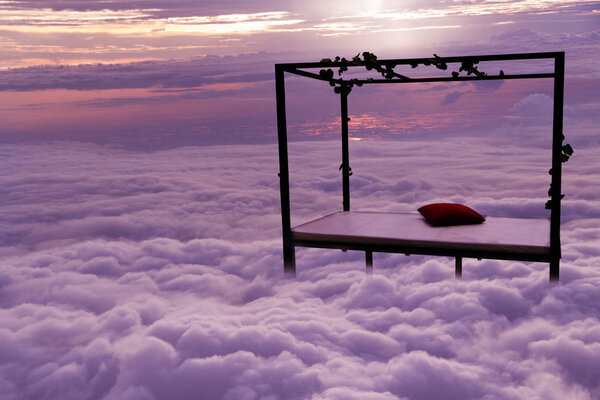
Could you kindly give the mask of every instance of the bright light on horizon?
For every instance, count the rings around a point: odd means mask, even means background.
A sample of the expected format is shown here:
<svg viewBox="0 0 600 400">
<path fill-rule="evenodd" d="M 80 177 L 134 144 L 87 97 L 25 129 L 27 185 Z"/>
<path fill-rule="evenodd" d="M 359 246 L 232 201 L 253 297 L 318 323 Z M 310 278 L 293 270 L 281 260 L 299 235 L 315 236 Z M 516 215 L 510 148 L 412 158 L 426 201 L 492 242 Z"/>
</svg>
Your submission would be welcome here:
<svg viewBox="0 0 600 400">
<path fill-rule="evenodd" d="M 507 25 L 527 29 L 534 20 L 543 31 L 543 26 L 554 29 L 557 13 L 591 19 L 598 13 L 589 5 L 598 3 L 592 0 L 568 1 L 533 0 L 465 3 L 421 3 L 414 1 L 399 3 L 383 0 L 368 2 L 353 0 L 334 0 L 330 2 L 307 2 L 300 7 L 282 2 L 276 9 L 263 8 L 239 10 L 220 7 L 218 13 L 213 13 L 204 5 L 188 8 L 170 4 L 145 8 L 136 3 L 130 8 L 110 9 L 108 1 L 102 10 L 87 9 L 84 4 L 67 9 L 53 9 L 48 6 L 35 8 L 36 3 L 28 3 L 32 8 L 27 8 L 22 1 L 0 1 L 0 29 L 3 33 L 0 43 L 0 69 L 32 65 L 61 63 L 76 64 L 82 60 L 94 62 L 116 62 L 128 59 L 140 60 L 181 58 L 206 54 L 228 55 L 284 48 L 304 52 L 329 49 L 350 50 L 367 46 L 372 50 L 407 48 L 418 42 L 420 46 L 472 37 L 475 31 L 483 40 Z M 593 26 L 591 21 L 579 26 Z M 477 18 L 487 16 L 485 23 Z M 136 54 L 128 57 L 124 53 Z M 405 32 L 397 35 L 388 33 Z"/>
</svg>

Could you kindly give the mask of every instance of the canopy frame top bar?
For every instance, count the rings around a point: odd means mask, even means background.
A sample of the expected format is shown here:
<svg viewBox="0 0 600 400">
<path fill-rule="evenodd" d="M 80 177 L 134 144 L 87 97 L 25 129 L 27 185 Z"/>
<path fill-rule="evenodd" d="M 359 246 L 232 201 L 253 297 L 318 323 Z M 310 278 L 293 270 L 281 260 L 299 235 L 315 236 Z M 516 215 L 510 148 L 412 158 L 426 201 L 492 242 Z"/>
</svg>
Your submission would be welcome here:
<svg viewBox="0 0 600 400">
<path fill-rule="evenodd" d="M 446 57 L 438 57 L 434 59 L 430 57 L 420 58 L 390 59 L 385 59 L 377 60 L 377 62 L 382 64 L 409 65 L 416 63 L 421 64 L 434 60 L 439 62 L 456 63 L 467 61 L 492 61 L 515 60 L 552 59 L 557 57 L 564 56 L 564 52 L 537 52 L 535 53 L 499 54 L 491 55 L 454 56 Z M 312 68 L 335 67 L 340 67 L 344 63 L 332 61 L 331 63 L 315 62 L 285 63 L 279 63 L 275 64 L 276 68 L 282 68 L 288 72 L 292 69 L 301 68 Z M 366 65 L 365 61 L 356 61 L 347 67 L 357 67 Z"/>
<path fill-rule="evenodd" d="M 442 57 L 428 58 L 388 59 L 377 60 L 377 64 L 385 66 L 409 65 L 429 63 L 445 63 L 450 64 L 454 63 L 469 62 L 475 63 L 489 61 L 533 60 L 546 59 L 556 59 L 562 53 L 564 57 L 564 52 L 544 52 L 542 53 L 530 53 L 487 55 Z M 485 80 L 514 79 L 549 78 L 554 78 L 556 73 L 532 73 L 528 74 L 496 75 L 476 76 L 459 76 L 455 77 L 449 76 L 397 79 L 359 79 L 353 81 L 363 84 L 396 83 L 423 82 L 460 81 Z M 343 63 L 338 61 L 322 62 L 282 63 L 275 64 L 275 69 L 280 69 L 286 72 L 314 79 L 341 84 L 349 81 L 342 78 L 328 79 L 309 71 L 305 71 L 302 69 L 327 68 L 338 68 L 344 66 L 350 68 L 364 67 L 366 64 L 364 60 L 347 63 Z"/>
</svg>

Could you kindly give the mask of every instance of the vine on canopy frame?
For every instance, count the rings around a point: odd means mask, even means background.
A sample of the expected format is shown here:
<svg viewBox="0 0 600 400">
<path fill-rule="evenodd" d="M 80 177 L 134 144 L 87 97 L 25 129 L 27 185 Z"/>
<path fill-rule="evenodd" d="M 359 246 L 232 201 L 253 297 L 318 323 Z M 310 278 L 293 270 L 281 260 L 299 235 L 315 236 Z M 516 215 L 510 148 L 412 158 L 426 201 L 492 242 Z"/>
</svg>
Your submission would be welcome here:
<svg viewBox="0 0 600 400">
<path fill-rule="evenodd" d="M 386 79 L 390 80 L 396 78 L 406 81 L 411 79 L 394 71 L 396 64 L 391 61 L 378 61 L 377 56 L 369 52 L 362 52 L 362 61 L 360 52 L 350 60 L 336 56 L 333 61 L 329 58 L 323 58 L 320 63 L 327 66 L 337 63 L 341 64 L 337 72 L 340 77 L 347 70 L 349 66 L 358 66 L 364 64 L 365 69 L 369 71 L 374 70 L 378 72 Z M 344 86 L 349 92 L 353 86 L 362 86 L 362 82 L 357 79 L 344 80 L 341 78 L 336 78 L 333 70 L 329 68 L 319 70 L 319 76 L 325 80 L 329 81 L 329 84 L 334 87 L 334 92 L 340 94 Z M 478 70 L 476 66 L 477 60 L 470 59 L 462 62 L 459 71 L 452 71 L 452 77 L 456 78 L 460 76 L 460 72 L 465 71 L 468 76 L 472 74 L 480 78 L 485 78 L 487 74 Z M 448 70 L 448 65 L 435 53 L 433 58 L 427 59 L 421 63 L 426 66 L 432 65 L 441 70 Z M 420 65 L 418 61 L 410 64 L 412 68 L 416 68 Z M 501 70 L 499 75 L 503 76 L 504 72 Z M 373 80 L 373 78 L 369 78 L 366 80 Z"/>
</svg>

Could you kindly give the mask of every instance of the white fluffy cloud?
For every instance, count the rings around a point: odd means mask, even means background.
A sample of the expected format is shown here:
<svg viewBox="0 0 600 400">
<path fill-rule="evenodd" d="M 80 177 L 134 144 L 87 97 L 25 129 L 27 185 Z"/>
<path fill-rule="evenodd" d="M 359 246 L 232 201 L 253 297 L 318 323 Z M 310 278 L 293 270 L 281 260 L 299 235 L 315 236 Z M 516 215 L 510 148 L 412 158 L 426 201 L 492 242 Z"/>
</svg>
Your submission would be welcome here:
<svg viewBox="0 0 600 400">
<path fill-rule="evenodd" d="M 184 148 L 147 154 L 71 143 L 5 146 L 2 174 L 0 302 L 0 381 L 3 399 L 328 399 L 592 399 L 600 396 L 599 376 L 600 342 L 599 274 L 600 243 L 598 183 L 596 149 L 579 149 L 566 166 L 561 285 L 548 285 L 546 264 L 488 260 L 465 260 L 463 280 L 454 280 L 452 260 L 434 257 L 375 254 L 375 273 L 365 274 L 363 253 L 316 249 L 298 249 L 298 278 L 286 279 L 282 272 L 276 147 L 267 145 Z M 439 200 L 462 201 L 487 214 L 543 216 L 548 179 L 548 150 L 486 140 L 406 140 L 351 142 L 353 209 L 414 210 L 420 203 Z M 303 143 L 291 143 L 294 218 L 298 222 L 339 208 L 339 150 L 335 142 Z"/>
</svg>

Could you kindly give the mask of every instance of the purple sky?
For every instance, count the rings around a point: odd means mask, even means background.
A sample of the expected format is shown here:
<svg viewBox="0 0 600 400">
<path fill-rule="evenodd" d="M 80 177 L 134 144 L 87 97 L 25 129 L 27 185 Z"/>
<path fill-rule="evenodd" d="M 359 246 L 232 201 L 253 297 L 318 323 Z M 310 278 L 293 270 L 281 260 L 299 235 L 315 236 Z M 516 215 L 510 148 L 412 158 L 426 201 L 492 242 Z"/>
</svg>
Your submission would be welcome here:
<svg viewBox="0 0 600 400">
<path fill-rule="evenodd" d="M 600 398 L 600 157 L 600 65 L 600 6 L 594 1 L 263 1 L 15 1 L 0 2 L 0 399 L 127 399 L 286 400 L 564 399 L 589 400 Z M 375 253 L 373 275 L 364 274 L 364 253 L 299 248 L 297 280 L 283 278 L 273 75 L 275 62 L 314 61 L 338 55 L 349 57 L 366 50 L 386 58 L 566 50 L 565 135 L 576 151 L 564 170 L 561 284 L 549 286 L 547 264 L 465 259 L 462 280 L 453 279 L 453 259 Z M 427 202 L 452 201 L 469 205 L 485 215 L 546 217 L 552 94 L 549 80 L 490 83 L 387 85 L 395 87 L 357 88 L 350 94 L 351 136 L 351 188 L 353 209 L 412 212 Z M 293 224 L 341 209 L 338 99 L 329 86 L 299 78 L 287 79 Z M 509 72 L 518 66 L 482 65 L 481 70 Z"/>
<path fill-rule="evenodd" d="M 275 143 L 273 64 L 277 62 L 314 61 L 337 55 L 349 57 L 363 51 L 375 52 L 380 58 L 441 55 L 454 55 L 567 50 L 567 105 L 580 114 L 597 115 L 598 73 L 595 56 L 600 38 L 600 12 L 596 1 L 403 1 L 336 1 L 330 2 L 236 1 L 209 2 L 205 6 L 196 1 L 169 2 L 149 0 L 134 3 L 117 1 L 62 1 L 50 2 L 20 1 L 0 2 L 0 142 L 32 142 L 51 140 L 74 140 L 142 149 L 156 149 L 198 144 Z M 483 88 L 470 85 L 441 87 L 433 94 L 428 86 L 401 88 L 412 92 L 404 94 L 394 90 L 374 93 L 380 104 L 369 98 L 366 89 L 351 98 L 350 111 L 366 120 L 393 121 L 401 117 L 409 126 L 402 132 L 440 131 L 481 101 L 465 94 Z M 299 118 L 289 121 L 300 125 L 297 134 L 306 137 L 311 129 L 322 133 L 337 122 L 336 98 L 320 85 L 306 86 L 305 80 L 289 95 L 301 104 Z M 483 102 L 489 107 L 477 111 L 485 126 L 487 119 L 509 118 L 515 103 L 533 93 L 552 93 L 538 81 L 509 85 Z M 399 130 L 382 129 L 378 135 L 397 134 Z M 409 95 L 412 101 L 401 103 Z"/>
</svg>

